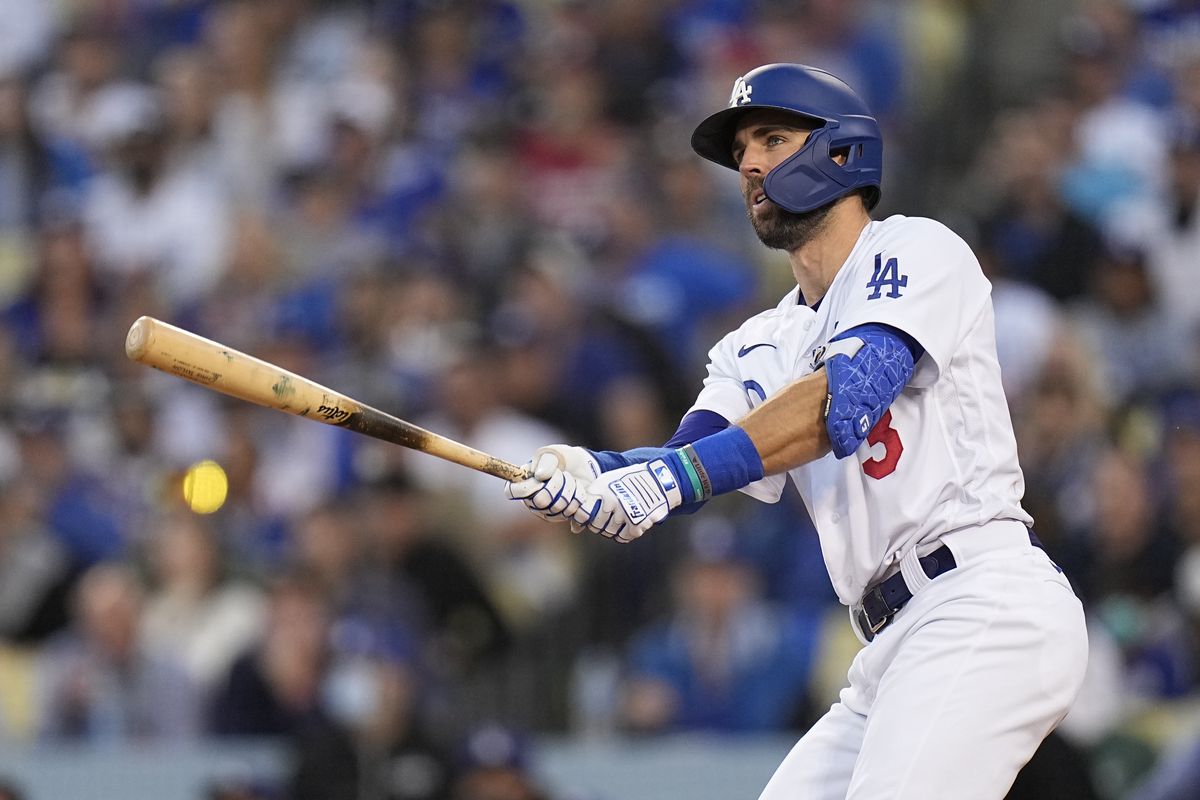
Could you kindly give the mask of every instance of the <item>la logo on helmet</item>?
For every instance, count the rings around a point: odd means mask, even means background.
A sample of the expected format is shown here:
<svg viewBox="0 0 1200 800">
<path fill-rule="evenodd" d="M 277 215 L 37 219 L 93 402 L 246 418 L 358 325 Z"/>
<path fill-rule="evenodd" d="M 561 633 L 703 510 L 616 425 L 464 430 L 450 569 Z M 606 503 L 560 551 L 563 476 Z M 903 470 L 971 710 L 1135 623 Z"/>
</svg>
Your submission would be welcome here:
<svg viewBox="0 0 1200 800">
<path fill-rule="evenodd" d="M 731 107 L 751 103 L 752 86 L 746 82 L 745 77 L 739 77 L 736 81 L 734 85 L 729 104 Z"/>
</svg>

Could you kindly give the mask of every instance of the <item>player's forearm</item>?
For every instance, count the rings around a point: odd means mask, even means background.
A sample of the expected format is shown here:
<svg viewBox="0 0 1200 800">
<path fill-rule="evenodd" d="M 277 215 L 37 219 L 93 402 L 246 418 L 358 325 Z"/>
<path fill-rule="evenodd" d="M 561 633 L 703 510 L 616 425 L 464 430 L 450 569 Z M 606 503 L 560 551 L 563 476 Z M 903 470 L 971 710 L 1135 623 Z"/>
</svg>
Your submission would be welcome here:
<svg viewBox="0 0 1200 800">
<path fill-rule="evenodd" d="M 589 489 L 592 495 L 578 505 L 572 517 L 574 526 L 588 528 L 620 541 L 631 541 L 673 511 L 701 503 L 714 496 L 743 488 L 772 473 L 781 472 L 819 457 L 831 449 L 824 425 L 823 406 L 827 384 L 823 370 L 789 385 L 736 424 L 676 449 L 660 448 L 645 452 L 649 460 L 602 472 Z M 561 492 L 547 492 L 557 501 Z"/>
<path fill-rule="evenodd" d="M 831 447 L 823 416 L 828 389 L 825 370 L 821 369 L 790 384 L 745 416 L 737 423 L 747 434 L 761 456 L 764 475 L 777 474 L 822 457 L 830 451 Z"/>
</svg>

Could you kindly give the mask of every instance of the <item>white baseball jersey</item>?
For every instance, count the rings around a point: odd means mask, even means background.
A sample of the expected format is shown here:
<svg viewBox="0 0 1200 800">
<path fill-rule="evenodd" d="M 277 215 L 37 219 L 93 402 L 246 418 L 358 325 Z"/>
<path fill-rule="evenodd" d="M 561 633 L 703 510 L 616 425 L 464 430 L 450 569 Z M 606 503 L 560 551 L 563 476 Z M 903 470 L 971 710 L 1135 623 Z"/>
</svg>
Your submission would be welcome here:
<svg viewBox="0 0 1200 800">
<path fill-rule="evenodd" d="M 898 216 L 869 223 L 815 311 L 802 303 L 796 288 L 774 308 L 752 317 L 710 350 L 709 374 L 692 410 L 710 410 L 734 422 L 793 381 L 814 371 L 832 337 L 865 323 L 884 323 L 910 334 L 925 350 L 908 384 L 853 456 L 839 460 L 832 454 L 789 471 L 819 532 L 824 560 L 838 596 L 847 606 L 858 602 L 867 587 L 893 571 L 908 550 L 934 541 L 945 533 L 1001 519 L 1033 523 L 1020 504 L 1024 489 L 1009 412 L 1001 385 L 989 284 L 969 247 L 952 231 L 932 219 Z M 786 484 L 785 474 L 766 477 L 742 491 L 767 502 L 777 502 Z"/>
</svg>

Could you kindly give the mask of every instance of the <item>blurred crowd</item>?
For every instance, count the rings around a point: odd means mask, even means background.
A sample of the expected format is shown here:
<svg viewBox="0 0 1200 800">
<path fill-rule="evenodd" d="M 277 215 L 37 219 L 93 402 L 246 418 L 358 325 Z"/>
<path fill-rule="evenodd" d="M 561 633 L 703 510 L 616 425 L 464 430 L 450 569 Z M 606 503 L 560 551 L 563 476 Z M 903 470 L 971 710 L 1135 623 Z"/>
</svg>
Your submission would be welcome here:
<svg viewBox="0 0 1200 800">
<path fill-rule="evenodd" d="M 627 547 L 545 525 L 503 499 L 499 480 L 391 446 L 230 400 L 125 360 L 122 340 L 132 320 L 148 313 L 253 354 L 517 464 L 551 441 L 618 450 L 666 441 L 699 387 L 709 345 L 790 288 L 786 260 L 754 240 L 732 175 L 692 155 L 687 140 L 696 121 L 725 104 L 734 78 L 757 64 L 795 60 L 829 69 L 859 89 L 884 125 L 887 168 L 880 214 L 938 217 L 970 241 L 993 283 L 999 352 L 1037 531 L 1087 604 L 1093 653 L 1085 692 L 1051 745 L 1058 769 L 1027 771 L 1013 796 L 1161 800 L 1200 796 L 1200 230 L 1200 4 L 1186 0 L 664 0 L 3 0 L 0 42 L 0 742 L 190 742 L 202 737 L 277 736 L 291 744 L 297 766 L 286 786 L 214 785 L 212 797 L 524 800 L 545 797 L 528 770 L 530 735 L 803 730 L 835 695 L 856 645 L 824 573 L 814 533 L 798 497 L 768 506 L 728 497 Z M 228 499 L 213 514 L 193 514 L 179 489 L 186 468 L 214 458 L 229 476 Z"/>
</svg>

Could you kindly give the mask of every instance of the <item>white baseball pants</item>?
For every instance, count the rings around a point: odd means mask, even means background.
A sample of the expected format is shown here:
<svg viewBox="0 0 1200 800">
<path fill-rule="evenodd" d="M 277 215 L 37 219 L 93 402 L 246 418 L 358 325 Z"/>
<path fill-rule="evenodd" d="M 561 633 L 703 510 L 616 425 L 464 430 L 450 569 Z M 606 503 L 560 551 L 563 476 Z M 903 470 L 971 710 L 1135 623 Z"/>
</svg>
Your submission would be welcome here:
<svg viewBox="0 0 1200 800">
<path fill-rule="evenodd" d="M 1043 551 L 1031 545 L 1024 524 L 998 521 L 943 536 L 959 566 L 922 586 L 887 626 L 855 657 L 839 700 L 789 752 L 760 796 L 762 800 L 1002 800 L 1022 767 L 1067 712 L 1080 687 L 1087 662 L 1087 641 L 1082 607 L 1066 580 Z"/>
</svg>

